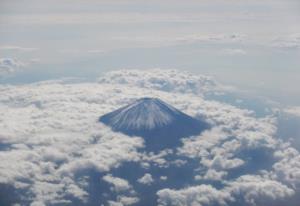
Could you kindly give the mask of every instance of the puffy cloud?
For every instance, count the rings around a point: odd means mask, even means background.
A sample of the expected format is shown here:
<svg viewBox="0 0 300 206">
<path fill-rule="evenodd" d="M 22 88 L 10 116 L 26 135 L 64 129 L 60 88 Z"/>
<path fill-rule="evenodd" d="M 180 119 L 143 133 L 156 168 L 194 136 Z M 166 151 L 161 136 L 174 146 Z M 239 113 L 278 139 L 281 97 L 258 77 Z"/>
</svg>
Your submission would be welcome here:
<svg viewBox="0 0 300 206">
<path fill-rule="evenodd" d="M 139 183 L 147 185 L 151 185 L 154 181 L 151 174 L 147 173 L 145 175 L 137 180 Z"/>
<path fill-rule="evenodd" d="M 113 185 L 113 188 L 112 189 L 117 192 L 119 192 L 126 191 L 131 189 L 131 185 L 129 184 L 127 180 L 121 179 L 123 178 L 114 177 L 111 175 L 105 175 L 103 178 L 103 180 Z"/>
<path fill-rule="evenodd" d="M 223 171 L 217 171 L 213 169 L 209 169 L 205 174 L 205 175 L 202 176 L 198 175 L 195 176 L 195 180 L 207 180 L 220 181 L 224 179 L 224 178 L 227 174 L 227 172 Z"/>
<path fill-rule="evenodd" d="M 251 111 L 237 108 L 224 103 L 204 99 L 205 93 L 219 91 L 223 88 L 211 78 L 178 72 L 173 70 L 123 71 L 109 73 L 100 78 L 98 83 L 72 83 L 65 81 L 49 81 L 19 86 L 7 85 L 0 85 L 0 183 L 10 185 L 21 191 L 27 191 L 27 201 L 37 205 L 43 205 L 69 202 L 71 196 L 84 202 L 88 200 L 87 180 L 78 179 L 78 175 L 90 169 L 99 173 L 113 174 L 104 176 L 102 180 L 110 184 L 115 192 L 126 188 L 132 191 L 135 183 L 118 176 L 111 172 L 126 162 L 136 162 L 148 172 L 137 181 L 152 186 L 153 179 L 150 173 L 152 167 L 162 169 L 174 166 L 185 167 L 189 160 L 196 161 L 195 176 L 192 186 L 174 190 L 167 188 L 158 190 L 159 205 L 205 205 L 212 203 L 220 205 L 237 200 L 239 192 L 245 197 L 244 201 L 248 204 L 259 203 L 259 199 L 275 200 L 290 197 L 299 186 L 300 175 L 299 155 L 297 150 L 275 138 L 276 130 L 276 119 L 271 116 L 259 118 Z M 146 153 L 142 151 L 143 139 L 138 137 L 129 137 L 113 131 L 98 121 L 99 116 L 125 105 L 138 98 L 146 96 L 158 97 L 185 112 L 198 118 L 203 118 L 213 127 L 199 135 L 183 139 L 181 147 L 156 153 Z M 248 171 L 247 167 L 251 162 L 251 153 L 264 150 L 272 159 L 270 168 L 262 166 Z M 130 205 L 137 201 L 138 197 L 126 194 L 119 194 L 114 200 L 110 199 L 109 205 Z M 216 181 L 222 186 L 218 187 L 207 185 L 207 181 Z M 252 174 L 266 169 L 266 176 Z M 168 181 L 157 181 L 157 184 L 171 182 L 173 178 L 168 176 Z M 240 169 L 240 174 L 231 174 Z"/>
<path fill-rule="evenodd" d="M 259 119 L 251 116 L 250 113 L 242 113 L 235 111 L 237 112 L 226 115 L 224 113 L 224 120 L 220 120 L 219 116 L 215 117 L 218 123 L 216 125 L 213 129 L 203 132 L 200 136 L 196 136 L 191 138 L 187 138 L 183 140 L 183 147 L 178 149 L 179 154 L 185 155 L 191 158 L 199 158 L 201 165 L 209 169 L 220 171 L 233 169 L 241 166 L 245 164 L 245 160 L 241 159 L 240 154 L 246 151 L 254 151 L 263 148 L 267 150 L 276 147 L 277 143 L 272 137 L 276 131 L 276 127 L 271 124 L 272 119 Z M 233 125 L 228 127 L 229 124 Z"/>
<path fill-rule="evenodd" d="M 163 181 L 167 180 L 167 176 L 162 176 L 159 178 Z"/>
<path fill-rule="evenodd" d="M 105 140 L 105 136 L 100 142 L 96 142 L 89 146 L 87 142 L 77 140 L 74 142 L 70 141 L 65 143 L 54 140 L 53 145 L 49 142 L 46 147 L 53 150 L 54 154 L 49 159 L 49 154 L 44 152 L 44 146 L 40 145 L 35 145 L 33 149 L 29 148 L 25 149 L 15 149 L 7 151 L 2 151 L 0 155 L 1 163 L 1 167 L 0 172 L 1 176 L 0 183 L 12 184 L 16 188 L 29 190 L 35 198 L 46 203 L 51 203 L 55 200 L 65 201 L 64 197 L 68 194 L 84 201 L 87 194 L 83 187 L 76 181 L 74 175 L 78 172 L 92 168 L 100 171 L 107 171 L 113 167 L 117 167 L 122 161 L 136 161 L 138 155 L 134 148 L 141 146 L 138 139 L 125 139 L 123 141 L 121 136 L 117 136 L 110 140 Z M 122 183 L 118 184 L 114 181 L 116 190 L 119 191 Z M 57 143 L 58 149 L 62 151 L 55 155 L 55 149 Z M 61 156 L 62 152 L 68 155 Z M 117 145 L 113 149 L 112 145 Z M 105 180 L 108 180 L 108 176 Z"/>
<path fill-rule="evenodd" d="M 121 84 L 134 87 L 140 87 L 142 88 L 159 90 L 167 92 L 186 93 L 202 94 L 206 92 L 214 90 L 221 89 L 219 85 L 211 78 L 206 76 L 196 75 L 191 74 L 183 72 L 181 73 L 175 70 L 165 70 L 156 69 L 152 70 L 147 70 L 143 71 L 139 70 L 124 70 L 111 72 L 103 77 L 99 78 L 99 83 L 116 84 Z"/>
<path fill-rule="evenodd" d="M 116 200 L 108 200 L 107 203 L 109 205 L 118 205 L 122 206 L 131 205 L 137 203 L 139 200 L 139 198 L 135 196 L 133 196 L 137 193 L 133 190 L 132 185 L 130 185 L 128 181 L 122 178 L 112 176 L 111 174 L 107 174 L 109 175 L 105 175 L 102 179 L 113 186 L 109 189 L 111 189 L 111 191 L 116 192 L 117 196 L 116 195 Z"/>
<path fill-rule="evenodd" d="M 111 206 L 123 206 L 132 205 L 138 202 L 139 200 L 139 198 L 135 197 L 119 196 L 118 195 L 117 201 L 108 201 L 108 205 Z"/>
<path fill-rule="evenodd" d="M 90 99 L 88 94 L 93 85 L 81 91 L 71 88 L 72 92 L 68 94 L 63 90 L 70 86 L 59 83 L 48 82 L 18 87 L 12 86 L 2 86 L 1 91 L 1 119 L 0 123 L 1 133 L 0 137 L 1 143 L 7 145 L 7 149 L 0 151 L 0 182 L 12 185 L 16 188 L 28 191 L 33 201 L 51 205 L 54 201 L 66 201 L 65 196 L 70 195 L 82 200 L 86 198 L 86 190 L 76 180 L 76 173 L 90 169 L 94 169 L 100 172 L 104 172 L 119 166 L 123 161 L 136 161 L 140 158 L 137 149 L 143 146 L 142 138 L 133 138 L 112 132 L 109 128 L 97 122 L 98 117 L 106 111 L 102 110 L 110 106 L 96 99 Z M 93 98 L 101 98 L 101 95 L 93 94 Z M 9 93 L 13 91 L 17 92 L 15 94 Z M 76 85 L 82 89 L 82 85 Z"/>
<path fill-rule="evenodd" d="M 294 107 L 289 107 L 283 110 L 285 112 L 291 115 L 298 116 L 300 117 L 300 106 L 296 107 L 298 106 Z"/>
<path fill-rule="evenodd" d="M 171 149 L 166 149 L 161 151 L 156 154 L 154 152 L 144 153 L 141 156 L 141 161 L 144 167 L 148 168 L 151 164 L 155 166 L 162 167 L 167 167 L 173 162 L 171 162 L 167 160 L 166 161 L 166 157 L 173 154 L 173 150 Z"/>
<path fill-rule="evenodd" d="M 224 190 L 230 191 L 231 194 L 237 196 L 237 197 L 242 196 L 240 198 L 244 199 L 246 203 L 252 205 L 256 205 L 259 203 L 263 203 L 269 201 L 274 201 L 292 196 L 295 193 L 294 190 L 281 183 L 277 181 L 268 179 L 266 177 L 255 175 L 257 176 L 250 175 L 246 175 L 240 177 L 236 180 L 230 183 L 229 182 L 229 187 Z"/>
<path fill-rule="evenodd" d="M 217 189 L 210 185 L 205 185 L 193 186 L 178 190 L 167 189 L 163 189 L 157 192 L 159 205 L 174 205 L 178 206 L 191 205 L 227 205 L 231 202 L 237 201 L 241 202 L 242 201 L 244 205 L 255 205 L 263 203 L 266 203 L 289 197 L 295 194 L 294 190 L 279 182 L 274 180 L 266 179 L 266 177 L 258 176 L 244 175 L 233 181 L 228 182 L 226 187 L 222 189 Z"/>
<path fill-rule="evenodd" d="M 274 174 L 277 179 L 289 185 L 294 188 L 299 188 L 300 184 L 300 156 L 299 151 L 293 148 L 288 144 L 283 144 L 280 149 L 276 151 L 274 155 L 278 158 L 278 160 L 273 166 L 274 170 L 272 174 Z"/>
<path fill-rule="evenodd" d="M 214 156 L 212 160 L 206 159 L 204 159 L 201 163 L 209 168 L 220 170 L 226 169 L 224 170 L 226 170 L 238 167 L 244 164 L 244 161 L 238 158 L 230 159 L 223 156 L 217 155 L 215 156 Z"/>
<path fill-rule="evenodd" d="M 20 68 L 24 66 L 24 63 L 21 62 L 15 59 L 9 58 L 0 58 L 0 77 L 6 76 L 11 74 L 15 72 L 20 69 Z"/>
<path fill-rule="evenodd" d="M 200 206 L 205 205 L 226 205 L 226 201 L 232 201 L 233 199 L 230 194 L 226 191 L 222 191 L 218 190 L 210 185 L 200 185 L 198 186 L 194 186 L 179 190 L 165 189 L 161 190 L 157 192 L 158 197 L 158 205 L 160 206 L 175 205 L 177 206 L 196 205 Z"/>
</svg>

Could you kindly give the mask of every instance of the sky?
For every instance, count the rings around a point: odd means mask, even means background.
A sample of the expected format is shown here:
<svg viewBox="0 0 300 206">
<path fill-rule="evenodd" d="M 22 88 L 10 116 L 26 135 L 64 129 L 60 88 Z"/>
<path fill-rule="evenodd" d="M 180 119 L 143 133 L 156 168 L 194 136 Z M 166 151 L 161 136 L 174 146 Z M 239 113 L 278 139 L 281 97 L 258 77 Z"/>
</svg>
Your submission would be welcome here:
<svg viewBox="0 0 300 206">
<path fill-rule="evenodd" d="M 298 88 L 300 55 L 300 3 L 296 0 L 240 0 L 188 1 L 168 0 L 164 1 L 124 0 L 109 1 L 103 0 L 43 0 L 1 0 L 0 5 L 0 78 L 1 83 L 16 84 L 68 77 L 79 77 L 89 79 L 94 79 L 108 71 L 123 69 L 138 69 L 143 70 L 153 68 L 186 70 L 198 74 L 211 75 L 221 82 L 230 84 L 255 96 L 269 97 L 286 105 L 295 106 L 300 105 L 300 92 Z"/>
<path fill-rule="evenodd" d="M 299 88 L 300 64 L 300 0 L 163 0 L 0 0 L 0 205 L 29 205 L 34 206 L 57 205 L 100 205 L 118 206 L 137 205 L 197 205 L 201 206 L 222 205 L 245 205 L 249 206 L 282 205 L 298 206 L 300 195 L 300 92 Z M 109 126 L 99 122 L 99 117 L 144 97 L 158 98 L 190 116 L 207 123 L 209 127 L 200 134 L 182 138 L 177 146 L 153 152 L 148 150 L 146 138 L 129 136 L 114 131 Z"/>
</svg>

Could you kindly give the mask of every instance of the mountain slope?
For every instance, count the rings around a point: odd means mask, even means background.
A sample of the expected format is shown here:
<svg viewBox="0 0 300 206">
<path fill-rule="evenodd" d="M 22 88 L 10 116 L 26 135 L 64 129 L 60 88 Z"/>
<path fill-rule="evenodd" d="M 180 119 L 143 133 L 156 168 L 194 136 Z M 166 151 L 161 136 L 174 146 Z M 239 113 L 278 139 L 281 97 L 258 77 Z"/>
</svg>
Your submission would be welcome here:
<svg viewBox="0 0 300 206">
<path fill-rule="evenodd" d="M 208 124 L 203 121 L 198 120 L 180 111 L 168 104 L 156 98 L 143 98 L 137 100 L 131 104 L 104 115 L 99 118 L 100 121 L 109 126 L 115 131 L 124 133 L 130 136 L 139 136 L 144 137 L 146 144 L 146 149 L 155 150 L 177 146 L 180 144 L 180 138 L 198 134 L 208 128 Z"/>
</svg>

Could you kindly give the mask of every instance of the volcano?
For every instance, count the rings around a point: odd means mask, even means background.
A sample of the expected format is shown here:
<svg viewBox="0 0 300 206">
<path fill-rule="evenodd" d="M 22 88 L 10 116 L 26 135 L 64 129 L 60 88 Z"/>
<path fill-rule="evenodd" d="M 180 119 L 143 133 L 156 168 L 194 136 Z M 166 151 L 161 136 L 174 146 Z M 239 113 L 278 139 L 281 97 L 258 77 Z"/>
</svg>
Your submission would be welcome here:
<svg viewBox="0 0 300 206">
<path fill-rule="evenodd" d="M 139 136 L 144 138 L 146 145 L 146 149 L 153 150 L 159 150 L 179 146 L 181 142 L 181 138 L 199 134 L 210 126 L 205 121 L 194 118 L 184 113 L 170 105 L 157 98 L 141 98 L 128 105 L 99 117 L 99 121 L 112 128 L 113 131 L 120 132 L 130 136 Z"/>
</svg>

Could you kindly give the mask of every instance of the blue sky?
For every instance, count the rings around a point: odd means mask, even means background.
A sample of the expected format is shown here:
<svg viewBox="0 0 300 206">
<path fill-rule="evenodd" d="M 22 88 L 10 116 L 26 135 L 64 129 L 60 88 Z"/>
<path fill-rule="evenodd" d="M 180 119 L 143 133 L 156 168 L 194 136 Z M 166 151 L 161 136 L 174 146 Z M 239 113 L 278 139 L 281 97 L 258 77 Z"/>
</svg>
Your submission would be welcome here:
<svg viewBox="0 0 300 206">
<path fill-rule="evenodd" d="M 33 0 L 5 0 L 0 2 L 0 59 L 12 59 L 15 63 L 10 72 L 2 72 L 1 83 L 20 83 L 74 76 L 92 79 L 106 71 L 127 68 L 125 69 L 171 68 L 187 70 L 197 73 L 215 76 L 219 81 L 231 84 L 257 95 L 268 96 L 289 105 L 300 105 L 298 82 L 300 57 L 300 28 L 298 23 L 300 19 L 300 2 L 295 0 L 237 1 L 230 0 L 200 1 L 182 1 L 172 0 L 162 1 L 124 0 L 120 1 L 94 0 L 47 0 L 43 1 Z"/>
</svg>

